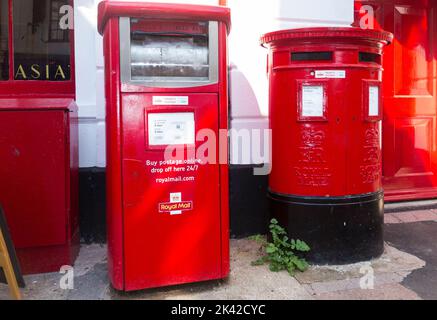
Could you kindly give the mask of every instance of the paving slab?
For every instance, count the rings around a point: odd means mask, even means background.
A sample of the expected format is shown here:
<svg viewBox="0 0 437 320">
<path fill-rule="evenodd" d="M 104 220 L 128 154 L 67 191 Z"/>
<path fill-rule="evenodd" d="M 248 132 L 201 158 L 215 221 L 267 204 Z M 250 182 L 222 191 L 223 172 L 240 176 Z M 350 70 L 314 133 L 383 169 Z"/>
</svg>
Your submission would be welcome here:
<svg viewBox="0 0 437 320">
<path fill-rule="evenodd" d="M 314 297 L 319 300 L 420 300 L 420 298 L 414 291 L 410 290 L 399 284 L 395 283 L 396 284 L 388 284 L 369 290 L 356 289 L 317 294 Z"/>
<path fill-rule="evenodd" d="M 419 221 L 417 220 L 419 219 L 415 216 L 414 212 L 402 212 L 404 213 L 394 214 L 402 223 L 411 223 Z"/>
<path fill-rule="evenodd" d="M 415 211 L 429 209 L 437 209 L 437 200 L 433 199 L 435 200 L 421 200 L 417 201 L 401 202 L 389 203 L 385 203 L 384 207 L 384 211 L 387 213 L 396 213 L 404 211 Z"/>
<path fill-rule="evenodd" d="M 354 279 L 359 279 L 363 277 L 362 269 L 368 266 L 373 267 L 374 275 L 395 273 L 404 271 L 411 272 L 414 270 L 422 268 L 426 263 L 422 260 L 415 256 L 401 251 L 391 246 L 387 245 L 385 247 L 384 253 L 380 258 L 372 260 L 372 261 L 346 265 L 316 266 L 311 266 L 309 270 L 304 273 L 299 273 L 295 276 L 298 281 L 303 284 L 307 284 Z"/>
<path fill-rule="evenodd" d="M 351 278 L 353 279 L 339 280 L 333 281 L 319 282 L 307 285 L 306 289 L 314 295 L 316 295 L 334 292 L 341 291 L 346 291 L 354 289 L 363 290 L 368 290 L 361 287 L 361 278 Z M 397 273 L 390 273 L 386 274 L 379 274 L 374 276 L 373 288 L 378 288 L 388 284 L 397 284 L 401 282 L 405 277 Z"/>
<path fill-rule="evenodd" d="M 437 221 L 437 211 L 433 209 L 428 209 L 424 210 L 420 210 L 403 212 L 391 213 L 386 213 L 384 218 L 385 222 L 389 224 L 400 223 L 409 223 L 425 221 Z M 399 219 L 399 222 L 395 221 Z"/>
<path fill-rule="evenodd" d="M 296 279 L 289 276 L 287 272 L 273 273 L 269 271 L 267 266 L 251 266 L 251 262 L 257 259 L 259 250 L 259 246 L 256 242 L 246 239 L 231 241 L 231 273 L 228 279 L 224 281 L 214 281 L 205 283 L 168 288 L 151 290 L 129 294 L 123 294 L 110 290 L 107 299 L 170 299 L 177 300 L 181 299 L 188 300 L 194 299 L 199 300 L 211 299 L 224 300 L 254 300 L 269 299 L 280 300 L 295 300 L 312 299 L 312 297 Z"/>
<path fill-rule="evenodd" d="M 109 281 L 107 276 L 106 255 L 106 246 L 97 244 L 91 245 L 83 245 L 74 267 L 74 290 L 68 290 L 61 289 L 60 283 L 64 274 L 58 273 L 50 273 L 35 275 L 25 276 L 26 288 L 22 291 L 23 299 L 30 300 L 94 300 L 100 298 L 109 286 Z M 0 285 L 0 300 L 9 299 L 6 285 Z"/>
<path fill-rule="evenodd" d="M 416 222 L 418 223 L 386 225 L 385 234 L 386 240 L 393 246 L 405 252 L 415 255 L 422 260 L 426 261 L 426 265 L 422 268 L 416 270 L 410 274 L 402 281 L 402 285 L 417 293 L 421 298 L 429 300 L 437 300 L 437 222 Z"/>
<path fill-rule="evenodd" d="M 413 213 L 419 221 L 436 221 L 437 219 L 437 215 L 436 210 L 423 210 L 419 211 L 414 211 Z"/>
<path fill-rule="evenodd" d="M 403 222 L 399 219 L 393 214 L 385 214 L 384 219 L 385 224 L 393 224 L 400 223 Z"/>
</svg>

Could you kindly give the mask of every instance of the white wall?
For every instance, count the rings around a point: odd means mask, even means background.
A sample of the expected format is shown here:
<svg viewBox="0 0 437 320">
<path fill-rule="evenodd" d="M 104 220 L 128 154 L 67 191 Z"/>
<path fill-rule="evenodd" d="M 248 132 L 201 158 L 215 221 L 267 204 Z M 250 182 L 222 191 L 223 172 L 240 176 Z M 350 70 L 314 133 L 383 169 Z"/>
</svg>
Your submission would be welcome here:
<svg viewBox="0 0 437 320">
<path fill-rule="evenodd" d="M 104 81 L 104 71 L 103 48 L 102 38 L 97 31 L 97 7 L 100 0 L 74 0 L 75 39 L 76 91 L 77 102 L 79 109 L 79 163 L 81 168 L 94 167 L 106 167 L 105 124 L 105 104 Z M 199 3 L 215 5 L 218 0 L 185 0 L 184 3 Z M 182 2 L 177 0 L 165 0 L 165 2 Z M 160 2 L 156 0 L 150 0 L 147 2 Z"/>
<path fill-rule="evenodd" d="M 231 82 L 230 92 L 231 98 L 231 112 L 232 128 L 236 130 L 248 128 L 253 129 L 268 129 L 268 81 L 266 73 L 267 50 L 261 47 L 259 43 L 260 36 L 268 32 L 284 29 L 323 26 L 349 26 L 353 21 L 353 0 L 276 0 L 272 1 L 258 0 L 229 0 L 228 3 L 232 11 L 232 31 L 229 39 L 231 68 L 230 72 Z M 247 164 L 255 162 L 250 156 L 242 157 L 241 154 L 231 153 L 231 164 Z M 251 145 L 245 143 L 243 152 L 248 155 L 252 155 Z M 258 149 L 263 151 L 263 146 Z"/>
<path fill-rule="evenodd" d="M 235 129 L 246 128 L 263 129 L 268 127 L 268 88 L 266 74 L 266 50 L 259 46 L 259 38 L 263 33 L 283 29 L 314 26 L 349 26 L 353 21 L 353 0 L 227 0 L 232 12 L 232 30 L 229 42 L 231 69 L 231 126 Z M 96 29 L 98 0 L 75 0 L 75 25 L 76 91 L 79 108 L 80 124 L 79 123 L 80 167 L 105 167 L 105 125 L 104 88 L 102 40 Z M 164 2 L 172 2 L 216 4 L 218 0 L 165 0 Z M 237 154 L 231 154 L 231 162 L 235 164 L 247 164 L 254 161 L 249 158 L 240 160 Z M 245 144 L 246 152 L 250 152 L 250 146 Z"/>
<path fill-rule="evenodd" d="M 92 0 L 75 0 L 75 44 L 76 88 L 76 98 L 79 109 L 79 159 L 80 167 L 106 167 L 105 134 L 105 107 L 103 57 L 101 36 L 97 32 L 97 7 L 98 1 Z"/>
</svg>

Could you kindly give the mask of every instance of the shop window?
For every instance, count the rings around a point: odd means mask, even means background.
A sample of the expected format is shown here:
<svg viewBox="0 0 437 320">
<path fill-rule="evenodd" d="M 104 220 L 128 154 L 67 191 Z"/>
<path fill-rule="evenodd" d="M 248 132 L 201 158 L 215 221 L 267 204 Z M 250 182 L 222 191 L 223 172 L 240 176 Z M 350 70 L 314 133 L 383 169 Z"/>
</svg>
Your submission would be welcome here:
<svg viewBox="0 0 437 320">
<path fill-rule="evenodd" d="M 23 80 L 58 81 L 66 81 L 70 80 L 71 74 L 71 67 L 70 63 L 71 47 L 68 36 L 69 30 L 63 30 L 60 25 L 61 18 L 60 9 L 63 5 L 68 5 L 70 0 L 12 0 L 13 42 L 14 80 Z"/>
<path fill-rule="evenodd" d="M 66 1 L 60 0 L 53 0 L 49 2 L 51 6 L 50 11 L 50 30 L 49 32 L 50 42 L 69 42 L 69 31 L 61 28 L 60 23 L 62 17 L 61 13 L 61 9 L 66 3 Z"/>
<path fill-rule="evenodd" d="M 8 0 L 0 0 L 0 80 L 9 80 L 9 52 L 8 45 L 9 47 L 8 26 L 9 22 L 8 11 Z"/>
</svg>

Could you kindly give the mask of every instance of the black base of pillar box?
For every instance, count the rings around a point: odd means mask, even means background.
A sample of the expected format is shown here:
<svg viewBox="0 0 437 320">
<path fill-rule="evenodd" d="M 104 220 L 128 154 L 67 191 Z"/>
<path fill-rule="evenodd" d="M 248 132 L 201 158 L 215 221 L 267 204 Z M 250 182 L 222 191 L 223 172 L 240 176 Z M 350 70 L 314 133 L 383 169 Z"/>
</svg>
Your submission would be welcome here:
<svg viewBox="0 0 437 320">
<path fill-rule="evenodd" d="M 356 196 L 338 197 L 301 197 L 278 194 L 269 191 L 268 195 L 271 218 L 276 218 L 283 227 L 287 228 L 290 238 L 303 240 L 310 245 L 311 250 L 306 257 L 309 262 L 315 264 L 347 264 L 370 260 L 379 257 L 384 251 L 383 231 L 384 219 L 384 207 L 383 192 Z"/>
</svg>

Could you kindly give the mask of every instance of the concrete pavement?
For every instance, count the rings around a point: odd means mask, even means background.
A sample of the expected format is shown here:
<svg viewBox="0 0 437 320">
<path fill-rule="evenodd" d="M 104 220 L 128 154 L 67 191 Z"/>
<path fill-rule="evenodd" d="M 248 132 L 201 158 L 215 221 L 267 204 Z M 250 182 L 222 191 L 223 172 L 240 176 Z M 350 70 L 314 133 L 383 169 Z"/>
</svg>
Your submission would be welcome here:
<svg viewBox="0 0 437 320">
<path fill-rule="evenodd" d="M 102 245 L 83 245 L 75 267 L 74 290 L 61 290 L 60 285 L 62 274 L 56 273 L 29 276 L 25 277 L 27 288 L 23 291 L 24 299 L 63 300 L 73 300 L 82 299 L 87 300 L 162 299 L 183 300 L 202 299 L 216 299 L 220 300 L 251 299 L 255 300 L 264 299 L 287 300 L 308 299 L 370 299 L 381 300 L 404 299 L 437 299 L 437 212 L 431 208 L 417 211 L 390 213 L 386 215 L 386 249 L 383 256 L 373 261 L 343 266 L 312 266 L 307 272 L 291 277 L 285 272 L 273 273 L 268 270 L 268 266 L 251 266 L 251 262 L 259 256 L 259 244 L 249 239 L 231 240 L 231 276 L 225 280 L 149 290 L 127 294 L 118 292 L 112 289 L 107 278 L 106 255 L 106 247 Z M 6 285 L 0 285 L 0 300 L 9 298 Z"/>
</svg>

